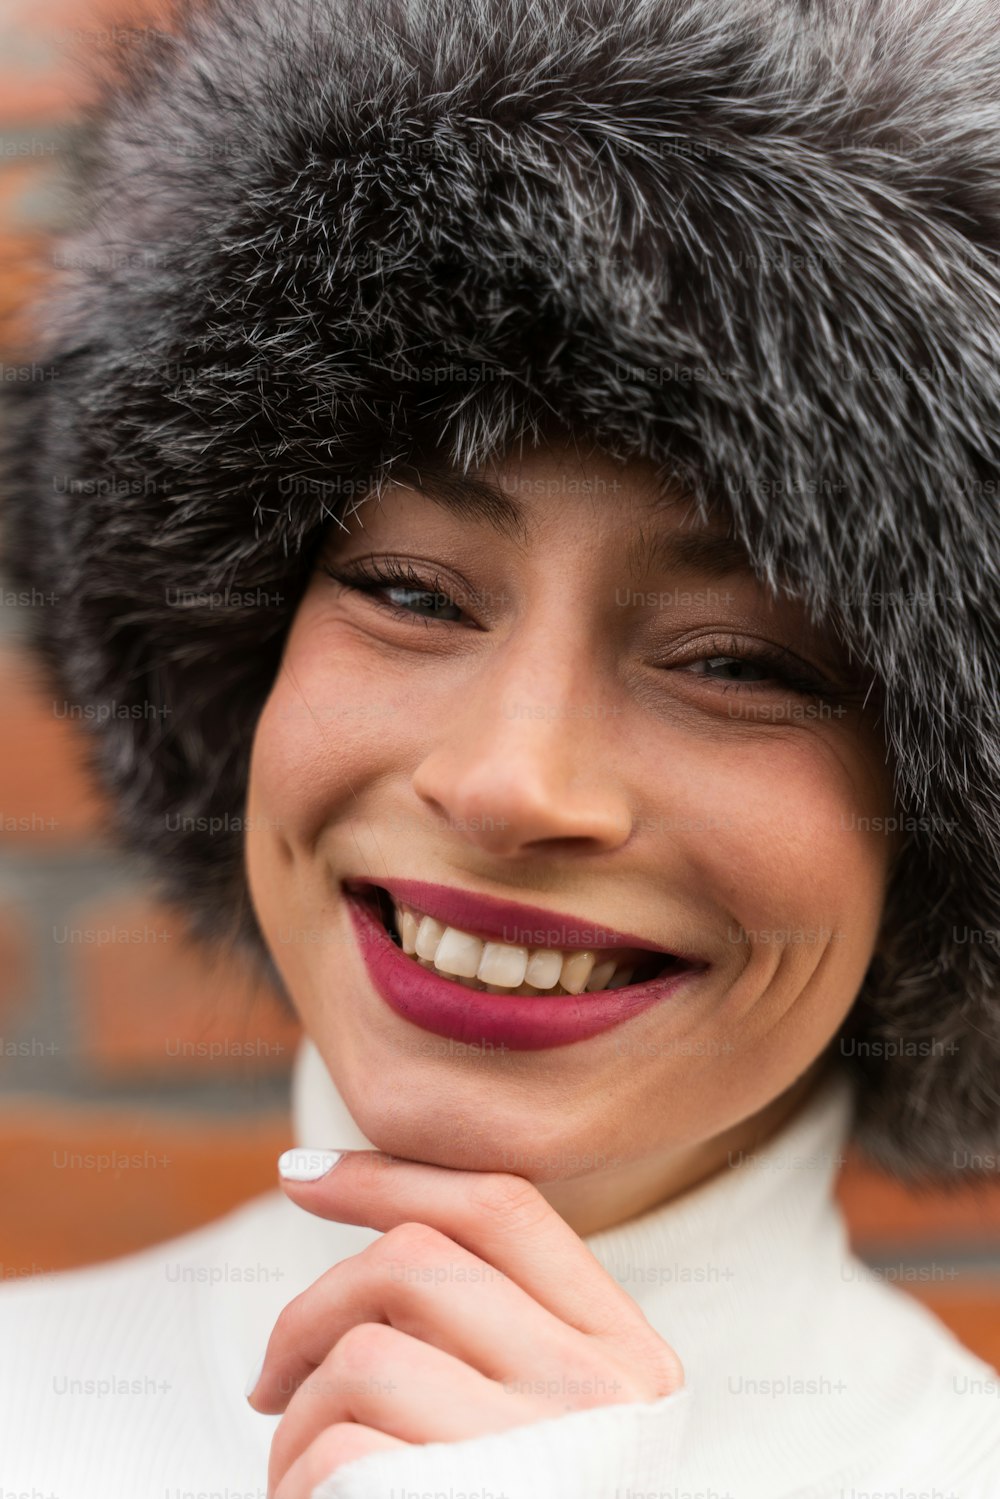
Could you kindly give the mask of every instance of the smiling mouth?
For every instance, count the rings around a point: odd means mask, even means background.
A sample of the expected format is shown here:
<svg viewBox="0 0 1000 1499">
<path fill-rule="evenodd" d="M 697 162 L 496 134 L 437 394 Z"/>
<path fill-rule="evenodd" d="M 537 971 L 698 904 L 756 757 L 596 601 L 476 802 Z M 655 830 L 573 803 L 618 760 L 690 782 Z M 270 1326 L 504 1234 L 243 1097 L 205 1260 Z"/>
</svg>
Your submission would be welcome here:
<svg viewBox="0 0 1000 1499">
<path fill-rule="evenodd" d="M 478 938 L 396 904 L 386 890 L 373 885 L 356 893 L 401 953 L 442 980 L 475 991 L 512 996 L 546 998 L 584 998 L 611 990 L 636 990 L 653 981 L 677 975 L 697 966 L 671 953 L 637 949 L 556 951 L 520 949 Z M 527 973 L 541 982 L 534 984 L 526 980 Z M 406 941 L 401 927 L 406 926 Z"/>
</svg>

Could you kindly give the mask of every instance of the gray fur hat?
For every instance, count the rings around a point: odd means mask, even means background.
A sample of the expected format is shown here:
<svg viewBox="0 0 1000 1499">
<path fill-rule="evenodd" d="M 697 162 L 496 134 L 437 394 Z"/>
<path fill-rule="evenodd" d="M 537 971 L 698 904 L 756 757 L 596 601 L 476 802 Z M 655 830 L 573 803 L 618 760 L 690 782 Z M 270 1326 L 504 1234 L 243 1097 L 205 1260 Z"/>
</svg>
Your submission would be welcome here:
<svg viewBox="0 0 1000 1499">
<path fill-rule="evenodd" d="M 95 769 L 113 795 L 125 844 L 148 858 L 203 937 L 238 941 L 268 966 L 244 882 L 242 817 L 252 728 L 275 675 L 285 634 L 330 519 L 423 454 L 479 465 L 554 423 L 619 457 L 642 456 L 683 477 L 707 506 L 723 504 L 763 580 L 793 589 L 836 629 L 876 682 L 906 844 L 895 869 L 881 943 L 837 1049 L 859 1081 L 856 1139 L 876 1162 L 911 1179 L 987 1173 L 1000 1159 L 1000 1008 L 994 980 L 998 932 L 997 655 L 1000 441 L 1000 21 L 992 0 L 176 0 L 169 31 L 140 30 L 95 65 L 100 88 L 69 170 L 76 216 L 56 246 L 36 357 L 52 377 L 12 387 L 4 456 L 6 563 L 16 582 L 58 597 L 35 612 L 36 637 L 60 694 L 89 711 Z"/>
</svg>

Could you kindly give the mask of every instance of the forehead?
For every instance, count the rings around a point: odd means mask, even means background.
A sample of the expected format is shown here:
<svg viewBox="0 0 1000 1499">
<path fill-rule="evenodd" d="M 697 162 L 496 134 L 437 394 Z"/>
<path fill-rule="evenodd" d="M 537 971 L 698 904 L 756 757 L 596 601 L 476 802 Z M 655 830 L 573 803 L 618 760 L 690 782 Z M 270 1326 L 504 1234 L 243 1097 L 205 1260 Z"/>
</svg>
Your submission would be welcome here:
<svg viewBox="0 0 1000 1499">
<path fill-rule="evenodd" d="M 630 503 L 629 540 L 623 556 L 625 570 L 631 574 L 658 567 L 668 570 L 695 571 L 714 579 L 754 571 L 745 545 L 731 533 L 724 518 L 717 515 L 706 521 L 699 514 L 691 496 L 674 481 L 663 481 L 649 468 L 618 469 L 613 487 L 579 461 L 568 467 L 551 457 L 532 454 L 521 469 L 506 464 L 497 474 L 463 473 L 437 460 L 400 468 L 393 482 L 415 491 L 453 518 L 489 530 L 502 539 L 522 547 L 531 545 L 541 526 L 546 507 L 540 499 L 543 494 L 555 504 L 584 493 L 591 502 L 591 514 L 621 512 L 626 494 Z M 601 458 L 597 463 L 602 469 L 609 461 Z"/>
</svg>

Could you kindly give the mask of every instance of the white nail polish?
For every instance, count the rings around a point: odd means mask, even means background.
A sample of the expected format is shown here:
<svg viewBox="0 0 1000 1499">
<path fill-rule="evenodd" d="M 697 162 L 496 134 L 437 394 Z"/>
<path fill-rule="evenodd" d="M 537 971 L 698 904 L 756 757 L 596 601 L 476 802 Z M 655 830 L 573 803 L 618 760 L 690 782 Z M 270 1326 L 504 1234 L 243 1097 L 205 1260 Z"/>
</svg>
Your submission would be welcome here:
<svg viewBox="0 0 1000 1499">
<path fill-rule="evenodd" d="M 248 1381 L 245 1390 L 245 1398 L 249 1398 L 259 1381 L 264 1366 L 265 1358 L 262 1356 L 259 1360 Z"/>
<path fill-rule="evenodd" d="M 278 1170 L 283 1179 L 290 1181 L 316 1181 L 326 1175 L 341 1158 L 344 1152 L 303 1148 L 297 1147 L 285 1151 L 278 1160 Z"/>
</svg>

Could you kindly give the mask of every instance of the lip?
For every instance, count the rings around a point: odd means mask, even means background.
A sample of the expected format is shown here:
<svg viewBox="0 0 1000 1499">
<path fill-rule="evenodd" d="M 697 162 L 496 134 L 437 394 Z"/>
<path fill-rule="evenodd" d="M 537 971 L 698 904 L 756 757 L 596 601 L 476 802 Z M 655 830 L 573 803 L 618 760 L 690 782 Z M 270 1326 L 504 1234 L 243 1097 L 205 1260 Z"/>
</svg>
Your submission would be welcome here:
<svg viewBox="0 0 1000 1499">
<path fill-rule="evenodd" d="M 573 1044 L 608 1030 L 677 994 L 708 965 L 691 966 L 641 984 L 613 990 L 558 997 L 505 996 L 472 990 L 450 981 L 419 965 L 396 946 L 374 910 L 376 888 L 389 889 L 389 884 L 366 881 L 345 882 L 344 892 L 361 953 L 374 989 L 395 1012 L 421 1029 L 465 1044 L 500 1050 L 537 1050 Z M 402 889 L 426 888 L 412 882 L 394 881 L 391 890 L 403 900 Z"/>
<path fill-rule="evenodd" d="M 592 918 L 581 918 L 427 882 L 388 878 L 376 880 L 358 877 L 343 881 L 345 892 L 385 890 L 399 902 L 410 905 L 446 924 L 483 939 L 530 947 L 572 950 L 611 948 L 635 948 L 677 957 L 690 964 L 705 966 L 702 958 L 674 947 L 667 950 L 639 936 L 595 924 Z"/>
</svg>

